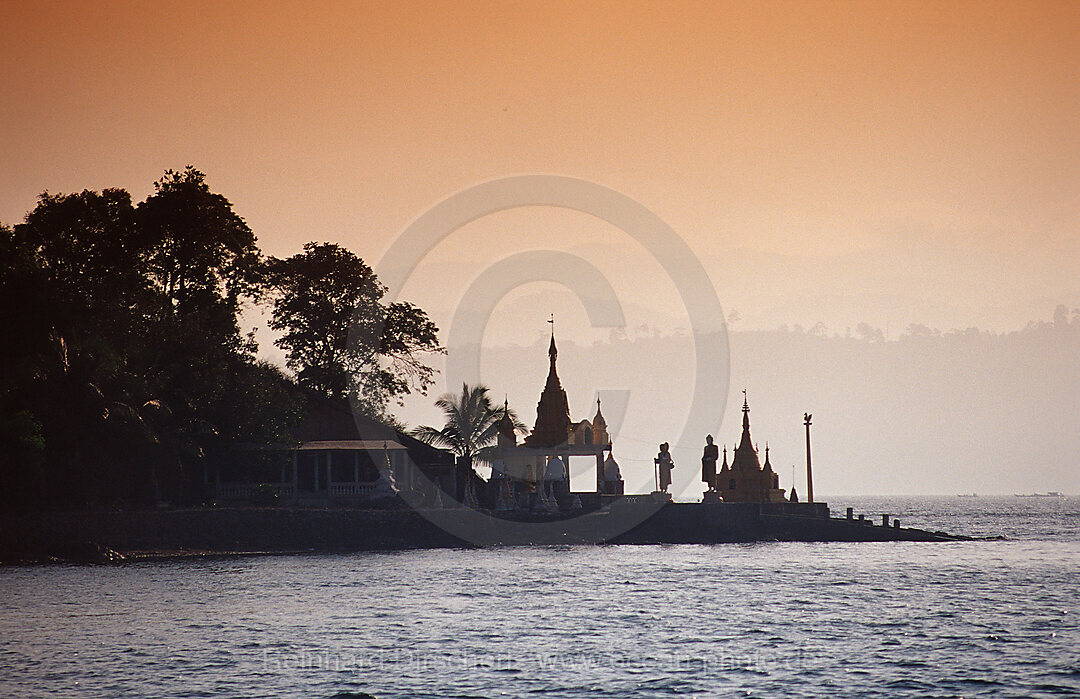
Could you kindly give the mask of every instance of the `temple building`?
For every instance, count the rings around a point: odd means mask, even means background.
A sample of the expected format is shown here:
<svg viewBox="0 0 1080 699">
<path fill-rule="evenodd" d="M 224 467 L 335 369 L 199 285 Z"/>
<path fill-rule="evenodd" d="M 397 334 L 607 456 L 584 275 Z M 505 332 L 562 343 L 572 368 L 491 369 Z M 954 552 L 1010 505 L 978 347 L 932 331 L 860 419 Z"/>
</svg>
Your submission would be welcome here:
<svg viewBox="0 0 1080 699">
<path fill-rule="evenodd" d="M 551 501 L 563 510 L 571 508 L 575 496 L 583 496 L 587 493 L 571 493 L 569 487 L 570 457 L 587 456 L 595 460 L 596 476 L 594 493 L 600 495 L 622 495 L 624 486 L 619 468 L 611 454 L 612 445 L 606 421 L 598 398 L 595 417 L 575 422 L 571 419 L 567 396 L 557 373 L 557 349 L 553 328 L 548 350 L 549 372 L 537 405 L 537 418 L 530 433 L 519 446 L 507 408 L 499 424 L 496 460 L 497 468 L 492 470 L 516 485 L 515 497 L 520 498 L 523 487 Z"/>
<path fill-rule="evenodd" d="M 296 442 L 287 444 L 238 444 L 209 458 L 204 478 L 205 498 L 222 503 L 269 501 L 298 506 L 368 506 L 381 501 L 393 500 L 395 492 L 412 491 L 418 499 L 429 503 L 435 500 L 439 488 L 453 493 L 455 458 L 453 454 L 420 441 L 401 430 L 354 413 L 343 405 L 312 393 L 303 393 L 304 415 L 295 432 Z"/>
<path fill-rule="evenodd" d="M 751 440 L 748 403 L 744 395 L 742 436 L 739 445 L 735 450 L 732 463 L 728 465 L 726 445 L 723 454 L 723 463 L 716 477 L 716 488 L 724 502 L 785 502 L 784 490 L 779 488 L 779 476 L 773 471 L 769 458 L 767 445 L 765 452 L 765 464 L 761 464 L 758 453 Z"/>
</svg>

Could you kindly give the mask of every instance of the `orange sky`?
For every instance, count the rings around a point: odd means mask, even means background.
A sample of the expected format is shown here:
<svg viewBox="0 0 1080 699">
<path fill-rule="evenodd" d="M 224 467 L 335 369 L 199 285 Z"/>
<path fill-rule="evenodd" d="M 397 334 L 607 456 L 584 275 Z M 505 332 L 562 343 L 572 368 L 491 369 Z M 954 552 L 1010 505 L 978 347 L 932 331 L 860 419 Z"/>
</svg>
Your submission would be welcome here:
<svg viewBox="0 0 1080 699">
<path fill-rule="evenodd" d="M 310 239 L 341 242 L 374 265 L 411 221 L 443 198 L 479 182 L 521 173 L 551 173 L 587 179 L 622 192 L 666 220 L 701 261 L 726 312 L 739 311 L 735 329 L 824 324 L 839 334 L 865 320 L 895 338 L 910 323 L 1009 330 L 1049 317 L 1058 303 L 1080 308 L 1080 2 L 608 2 L 457 2 L 251 3 L 247 2 L 3 2 L 0 12 L 0 223 L 17 223 L 41 193 L 120 186 L 141 200 L 166 168 L 199 167 L 251 225 L 266 253 L 289 256 Z M 574 252 L 594 264 L 622 301 L 629 335 L 678 334 L 688 324 L 672 282 L 649 254 L 614 227 L 577 212 L 534 208 L 502 212 L 468 224 L 434 249 L 404 290 L 446 330 L 459 299 L 490 264 L 526 249 Z M 490 317 L 484 346 L 534 343 L 542 354 L 548 312 L 556 312 L 567 358 L 563 371 L 576 415 L 591 406 L 595 389 L 635 388 L 626 423 L 643 425 L 637 442 L 620 434 L 620 457 L 647 477 L 653 452 L 687 410 L 689 358 L 658 357 L 649 373 L 663 394 L 650 395 L 634 377 L 595 387 L 580 379 L 604 374 L 574 358 L 569 346 L 604 339 L 610 328 L 592 329 L 577 297 L 551 284 L 533 282 L 511 293 Z M 483 378 L 528 420 L 547 361 L 526 351 L 514 361 L 540 372 L 535 378 L 487 364 Z M 797 459 L 800 425 L 766 411 L 783 397 L 758 397 L 760 434 L 793 441 L 775 453 Z M 846 407 L 820 404 L 819 389 L 775 366 L 782 384 L 809 392 L 817 413 Z M 413 424 L 437 421 L 430 398 L 416 398 L 402 417 Z M 955 488 L 930 472 L 923 490 Z M 840 454 L 823 426 L 826 454 Z M 678 463 L 693 463 L 697 455 L 678 453 Z"/>
<path fill-rule="evenodd" d="M 877 296 L 910 299 L 867 320 L 906 318 L 936 299 L 957 299 L 926 311 L 929 322 L 1004 325 L 1051 310 L 1053 301 L 1080 305 L 1078 218 L 1080 191 L 1080 2 L 561 3 L 216 3 L 5 3 L 0 9 L 0 128 L 0 222 L 18 222 L 40 192 L 123 186 L 140 199 L 165 168 L 194 164 L 233 202 L 271 254 L 292 254 L 309 238 L 337 240 L 374 262 L 409 221 L 441 198 L 481 180 L 523 172 L 559 173 L 593 180 L 629 195 L 664 218 L 705 262 L 723 302 L 749 316 L 762 309 L 798 308 L 795 298 Z M 475 244 L 454 247 L 465 263 L 484 261 L 488 244 L 507 233 L 479 225 Z M 764 283 L 750 270 L 725 267 L 736 250 L 764 255 L 761 270 L 783 274 Z M 604 246 L 616 244 L 584 222 L 552 236 Z M 829 280 L 808 259 L 835 256 L 836 278 Z M 914 270 L 906 276 L 888 268 L 899 251 Z M 769 311 L 759 322 L 791 322 L 787 314 Z M 850 322 L 855 308 L 828 321 Z"/>
</svg>

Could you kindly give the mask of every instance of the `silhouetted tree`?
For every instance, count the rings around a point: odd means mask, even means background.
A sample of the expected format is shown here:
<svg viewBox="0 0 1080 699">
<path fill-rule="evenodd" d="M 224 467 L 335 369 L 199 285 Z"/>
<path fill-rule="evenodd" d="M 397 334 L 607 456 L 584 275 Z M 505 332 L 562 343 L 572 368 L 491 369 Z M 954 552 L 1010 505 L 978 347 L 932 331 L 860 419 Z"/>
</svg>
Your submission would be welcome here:
<svg viewBox="0 0 1080 699">
<path fill-rule="evenodd" d="M 155 192 L 137 207 L 139 234 L 148 253 L 149 276 L 165 296 L 177 307 L 190 301 L 204 302 L 208 299 L 236 301 L 242 293 L 254 291 L 259 267 L 259 255 L 254 234 L 224 196 L 211 192 L 202 172 L 188 165 L 182 172 L 168 170 L 155 185 Z"/>
<path fill-rule="evenodd" d="M 0 344 L 0 362 L 6 377 L 0 385 L 0 505 L 12 508 L 32 507 L 38 503 L 44 483 L 45 444 L 43 426 L 29 406 L 27 399 L 32 390 L 32 378 L 38 366 L 38 354 L 46 344 L 49 330 L 48 318 L 40 314 L 36 302 L 41 301 L 47 289 L 45 274 L 38 264 L 30 246 L 18 242 L 12 229 L 0 224 L 0 327 L 4 328 L 8 340 Z"/>
<path fill-rule="evenodd" d="M 271 327 L 284 333 L 275 343 L 286 351 L 287 364 L 301 385 L 337 399 L 356 397 L 365 410 L 377 416 L 383 413 L 388 402 L 417 390 L 423 394 L 432 382 L 433 369 L 423 364 L 423 354 L 438 351 L 437 328 L 422 310 L 405 302 L 383 304 L 385 290 L 372 270 L 361 258 L 335 243 L 306 243 L 303 252 L 284 260 L 270 260 L 267 277 L 274 294 Z"/>
<path fill-rule="evenodd" d="M 22 356 L 13 358 L 13 379 L 5 407 L 11 412 L 27 411 L 40 425 L 45 460 L 44 479 L 52 499 L 71 504 L 92 504 L 113 485 L 106 470 L 115 462 L 104 454 L 110 426 L 105 421 L 112 392 L 131 368 L 126 352 L 141 329 L 148 288 L 143 277 L 130 197 L 124 190 L 110 189 L 100 193 L 87 191 L 72 195 L 41 195 L 37 205 L 15 229 L 13 237 L 18 278 L 32 285 L 17 290 L 23 298 L 16 300 L 8 329 L 26 340 Z"/>
<path fill-rule="evenodd" d="M 438 343 L 438 329 L 423 310 L 409 302 L 396 302 L 383 306 L 383 319 L 377 352 L 361 374 L 360 398 L 362 403 L 382 408 L 395 399 L 401 405 L 401 398 L 415 390 L 424 395 L 432 384 L 435 370 L 424 363 L 424 355 L 444 352 Z M 361 346 L 363 335 L 359 333 L 353 346 L 354 350 Z"/>
<path fill-rule="evenodd" d="M 260 265 L 254 235 L 224 197 L 209 190 L 202 173 L 190 167 L 181 172 L 167 171 L 149 198 L 135 208 L 128 193 L 119 189 L 56 195 L 45 193 L 15 230 L 0 225 L 0 323 L 16 341 L 0 344 L 5 380 L 0 389 L 0 503 L 17 493 L 47 492 L 49 505 L 92 506 L 122 501 L 179 503 L 202 476 L 201 464 L 207 451 L 240 441 L 288 441 L 300 409 L 289 395 L 290 382 L 278 371 L 254 361 L 254 342 L 241 336 L 237 319 L 241 297 L 258 293 Z"/>
<path fill-rule="evenodd" d="M 447 393 L 439 397 L 435 404 L 443 413 L 445 420 L 444 427 L 419 426 L 412 431 L 413 436 L 432 445 L 447 448 L 460 457 L 469 460 L 476 458 L 483 461 L 490 461 L 490 449 L 496 440 L 503 409 L 492 404 L 487 387 L 482 385 L 472 386 L 463 383 L 460 394 Z M 524 431 L 525 427 L 513 411 L 509 409 L 508 413 L 517 431 Z"/>
<path fill-rule="evenodd" d="M 42 194 L 37 205 L 16 228 L 10 239 L 14 279 L 21 280 L 20 303 L 11 303 L 6 310 L 20 317 L 11 319 L 25 340 L 30 340 L 32 351 L 39 357 L 50 335 L 63 338 L 69 353 L 79 353 L 91 338 L 115 346 L 126 344 L 143 329 L 143 320 L 149 300 L 149 287 L 145 277 L 144 255 L 134 228 L 134 210 L 128 193 L 118 189 L 107 189 L 100 193 L 88 191 L 71 195 Z"/>
</svg>

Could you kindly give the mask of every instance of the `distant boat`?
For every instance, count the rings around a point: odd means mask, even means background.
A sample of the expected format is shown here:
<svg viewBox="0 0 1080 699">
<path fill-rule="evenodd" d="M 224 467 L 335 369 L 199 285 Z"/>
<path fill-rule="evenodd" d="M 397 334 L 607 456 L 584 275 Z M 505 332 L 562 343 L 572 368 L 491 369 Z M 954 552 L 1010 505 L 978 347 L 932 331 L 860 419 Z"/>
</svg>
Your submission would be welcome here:
<svg viewBox="0 0 1080 699">
<path fill-rule="evenodd" d="M 1018 494 L 1014 494 L 1015 497 L 1026 498 L 1062 498 L 1066 496 L 1059 491 L 1050 491 L 1046 493 Z"/>
<path fill-rule="evenodd" d="M 967 494 L 961 493 L 956 496 L 962 498 L 977 498 L 979 497 L 977 493 L 973 493 Z"/>
</svg>

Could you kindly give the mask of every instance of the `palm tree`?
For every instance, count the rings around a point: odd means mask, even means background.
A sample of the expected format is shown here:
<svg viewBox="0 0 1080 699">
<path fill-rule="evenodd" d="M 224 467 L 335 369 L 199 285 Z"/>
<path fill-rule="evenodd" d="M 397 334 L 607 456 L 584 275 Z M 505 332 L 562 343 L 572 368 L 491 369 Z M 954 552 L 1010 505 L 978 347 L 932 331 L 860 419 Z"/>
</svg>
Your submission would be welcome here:
<svg viewBox="0 0 1080 699">
<path fill-rule="evenodd" d="M 506 406 L 499 408 L 493 405 L 489 397 L 489 389 L 482 385 L 473 386 L 463 383 L 460 394 L 447 393 L 440 396 L 435 405 L 443 411 L 446 423 L 442 429 L 426 426 L 417 427 L 413 432 L 413 436 L 435 446 L 445 447 L 464 459 L 491 462 L 492 453 L 504 412 L 508 415 L 516 431 L 524 432 L 525 428 L 514 412 Z"/>
</svg>

